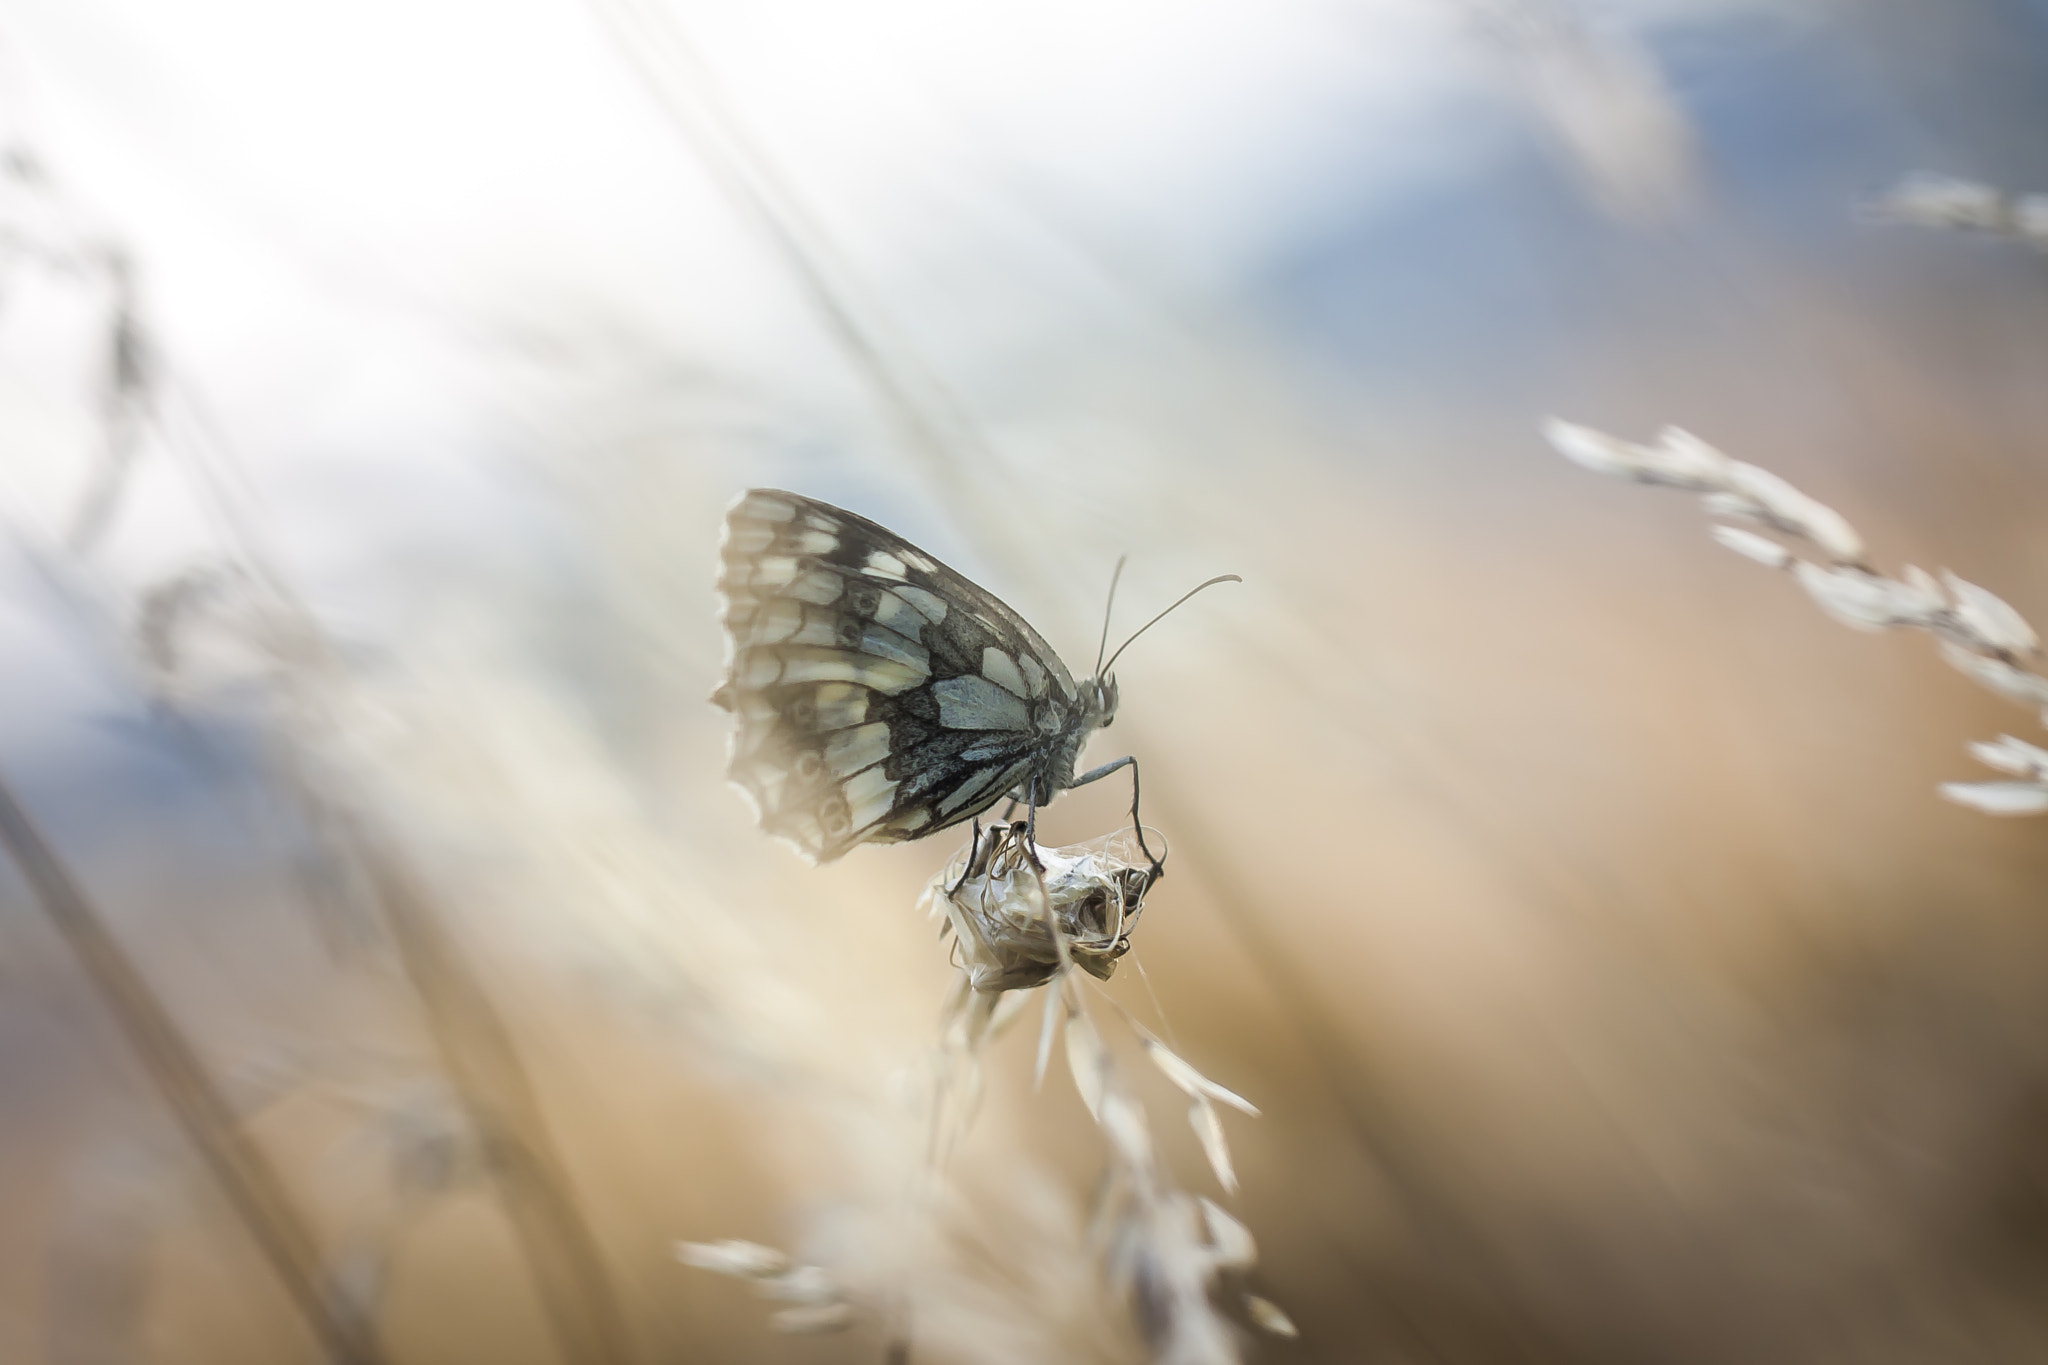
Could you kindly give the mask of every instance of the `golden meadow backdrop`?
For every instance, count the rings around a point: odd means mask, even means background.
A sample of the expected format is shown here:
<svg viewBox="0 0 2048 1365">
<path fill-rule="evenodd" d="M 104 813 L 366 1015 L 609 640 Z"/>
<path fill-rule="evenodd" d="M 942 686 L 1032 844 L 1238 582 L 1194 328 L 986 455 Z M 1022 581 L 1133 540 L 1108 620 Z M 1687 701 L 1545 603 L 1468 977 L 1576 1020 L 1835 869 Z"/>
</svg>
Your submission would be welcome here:
<svg viewBox="0 0 2048 1365">
<path fill-rule="evenodd" d="M 623 0 L 269 6 L 13 0 L 0 11 L 0 651 L 0 827 L 0 1360 L 63 1362 L 1191 1361 L 1500 1362 L 2035 1360 L 2048 1346 L 2048 850 L 2041 827 L 1941 801 L 1938 783 L 1987 777 L 1964 744 L 2036 727 L 1910 635 L 1843 631 L 1790 582 L 1722 551 L 1685 497 L 1593 479 L 1543 442 L 1550 413 L 1640 441 L 1673 422 L 1837 509 L 1887 573 L 1947 567 L 2033 617 L 2047 609 L 2048 270 L 2023 195 L 2048 188 L 2048 12 L 2027 0 L 1296 0 L 1281 4 L 712 4 Z M 1214 1338 L 1163 1337 L 1098 1218 L 1112 1149 L 1057 1054 L 1036 1086 L 1037 1001 L 980 1056 L 973 1123 L 934 1166 L 950 959 L 918 897 L 958 846 L 950 834 L 810 868 L 762 834 L 725 780 L 714 570 L 722 509 L 751 485 L 792 487 L 876 518 L 995 590 L 1081 668 L 1118 555 L 1126 629 L 1204 576 L 1242 574 L 1161 624 L 1118 665 L 1124 709 L 1090 755 L 1144 760 L 1147 817 L 1174 849 L 1125 966 L 1092 1008 L 1173 1187 L 1225 1209 L 1258 1243 L 1215 1276 Z M 1226 1192 L 1118 1008 L 1262 1112 L 1222 1114 L 1240 1188 Z M 677 1242 L 773 1246 L 810 1271 L 754 1285 L 678 1262 Z M 1046 838 L 1079 843 L 1123 819 L 1115 781 L 1046 811 Z M 1258 1334 L 1244 1291 L 1279 1306 L 1299 1336 Z"/>
</svg>

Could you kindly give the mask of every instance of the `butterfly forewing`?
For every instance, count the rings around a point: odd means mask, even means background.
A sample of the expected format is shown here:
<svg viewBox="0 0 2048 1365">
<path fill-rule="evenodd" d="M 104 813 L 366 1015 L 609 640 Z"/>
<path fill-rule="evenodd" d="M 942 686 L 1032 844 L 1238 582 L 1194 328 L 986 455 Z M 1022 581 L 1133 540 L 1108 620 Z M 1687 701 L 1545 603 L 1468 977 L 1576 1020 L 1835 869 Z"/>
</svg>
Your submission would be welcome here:
<svg viewBox="0 0 2048 1365">
<path fill-rule="evenodd" d="M 1008 794 L 1054 750 L 1073 740 L 1084 713 L 1072 677 L 1057 656 L 1025 621 L 993 595 L 872 521 L 821 502 L 779 490 L 752 490 L 727 512 L 720 583 L 730 655 L 726 680 L 712 699 L 737 715 L 729 775 L 753 797 L 764 828 L 820 862 L 836 858 L 858 843 L 914 839 L 975 816 Z"/>
</svg>

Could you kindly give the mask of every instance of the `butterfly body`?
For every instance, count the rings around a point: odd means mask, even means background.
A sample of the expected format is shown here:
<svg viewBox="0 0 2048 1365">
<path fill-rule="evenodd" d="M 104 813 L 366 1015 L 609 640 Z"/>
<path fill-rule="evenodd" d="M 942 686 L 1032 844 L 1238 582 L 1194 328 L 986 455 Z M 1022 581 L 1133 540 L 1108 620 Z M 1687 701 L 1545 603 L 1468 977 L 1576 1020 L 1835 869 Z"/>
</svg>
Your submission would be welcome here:
<svg viewBox="0 0 2048 1365">
<path fill-rule="evenodd" d="M 871 520 L 798 494 L 759 488 L 743 495 L 727 513 L 720 580 L 729 650 L 727 677 L 712 699 L 737 716 L 729 774 L 756 804 L 762 826 L 817 862 L 835 859 L 860 843 L 913 840 L 971 819 L 1007 797 L 1035 807 L 1130 760 L 1076 776 L 1089 734 L 1113 721 L 1118 696 L 1107 675 L 1076 682 L 1059 657 L 1023 618 L 987 591 Z"/>
</svg>

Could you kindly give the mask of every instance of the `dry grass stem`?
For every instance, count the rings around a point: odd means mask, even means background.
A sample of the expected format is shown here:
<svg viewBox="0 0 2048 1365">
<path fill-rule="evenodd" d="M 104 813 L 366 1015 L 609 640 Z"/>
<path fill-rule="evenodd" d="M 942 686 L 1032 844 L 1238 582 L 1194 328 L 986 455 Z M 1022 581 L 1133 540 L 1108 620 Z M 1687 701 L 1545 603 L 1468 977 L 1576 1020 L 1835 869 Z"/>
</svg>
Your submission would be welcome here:
<svg viewBox="0 0 2048 1365">
<path fill-rule="evenodd" d="M 94 639 L 119 638 L 128 684 L 157 703 L 160 717 L 200 719 L 210 703 L 259 719 L 276 783 L 298 799 L 309 825 L 333 838 L 331 852 L 371 889 L 474 1133 L 565 1357 L 604 1365 L 629 1359 L 625 1328 L 605 1270 L 506 1025 L 440 910 L 425 896 L 399 848 L 352 800 L 339 717 L 351 715 L 350 681 L 311 612 L 273 568 L 229 491 L 222 450 L 190 448 L 207 439 L 194 403 L 176 394 L 137 301 L 125 251 L 83 230 L 32 158 L 16 149 L 3 166 L 16 213 L 0 237 L 9 261 L 103 287 L 106 345 L 101 458 L 71 518 L 62 555 L 37 552 L 26 528 L 13 528 Z M 325 1250 L 299 1220 L 283 1187 L 205 1067 L 15 804 L 0 791 L 0 833 L 204 1155 L 335 1360 L 370 1362 L 378 1358 L 369 1315 L 392 1233 L 366 1226 Z M 99 581 L 84 556 L 111 531 L 145 431 L 164 445 L 223 538 L 210 558 L 135 587 Z M 199 658 L 226 644 L 234 655 L 228 688 L 212 687 Z M 168 409 L 189 419 L 171 431 L 160 420 Z"/>
<path fill-rule="evenodd" d="M 356 829 L 355 862 L 367 872 L 408 979 L 424 1005 L 435 1043 L 485 1157 L 485 1170 L 493 1180 L 532 1269 L 550 1323 L 566 1360 L 608 1365 L 631 1359 L 625 1325 L 596 1239 L 573 1192 L 573 1182 L 552 1138 L 540 1101 L 500 1011 L 469 964 L 445 920 L 398 858 Z"/>
<path fill-rule="evenodd" d="M 74 954 L 154 1084 L 331 1359 L 341 1365 L 373 1365 L 382 1359 L 371 1323 L 358 1316 L 347 1300 L 327 1292 L 327 1271 L 322 1252 L 268 1156 L 248 1134 L 200 1056 L 4 782 L 0 784 L 0 839 L 43 911 Z"/>
</svg>

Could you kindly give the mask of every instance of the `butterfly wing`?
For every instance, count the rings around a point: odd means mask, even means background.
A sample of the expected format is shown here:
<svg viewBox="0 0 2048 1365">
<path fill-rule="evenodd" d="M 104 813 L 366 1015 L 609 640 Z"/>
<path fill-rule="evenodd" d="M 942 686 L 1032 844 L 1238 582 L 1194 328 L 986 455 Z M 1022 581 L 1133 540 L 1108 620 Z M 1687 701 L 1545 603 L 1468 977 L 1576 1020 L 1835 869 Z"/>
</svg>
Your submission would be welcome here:
<svg viewBox="0 0 2048 1365">
<path fill-rule="evenodd" d="M 894 842 L 924 836 L 977 815 L 1009 792 L 1072 726 L 1080 708 L 1072 675 L 1036 631 L 993 595 L 872 521 L 828 504 L 780 490 L 751 490 L 727 511 L 720 582 L 729 652 L 727 677 L 712 700 L 737 716 L 728 775 L 755 801 L 762 826 L 816 861 L 833 860 L 861 842 Z"/>
</svg>

